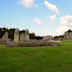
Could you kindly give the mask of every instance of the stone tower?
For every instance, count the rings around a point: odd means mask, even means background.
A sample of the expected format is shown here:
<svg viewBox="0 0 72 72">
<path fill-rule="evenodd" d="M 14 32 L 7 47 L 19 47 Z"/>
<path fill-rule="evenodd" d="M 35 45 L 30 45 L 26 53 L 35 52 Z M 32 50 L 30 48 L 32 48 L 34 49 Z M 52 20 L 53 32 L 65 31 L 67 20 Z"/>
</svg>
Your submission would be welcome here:
<svg viewBox="0 0 72 72">
<path fill-rule="evenodd" d="M 17 28 L 14 33 L 14 42 L 19 42 L 19 30 Z"/>
</svg>

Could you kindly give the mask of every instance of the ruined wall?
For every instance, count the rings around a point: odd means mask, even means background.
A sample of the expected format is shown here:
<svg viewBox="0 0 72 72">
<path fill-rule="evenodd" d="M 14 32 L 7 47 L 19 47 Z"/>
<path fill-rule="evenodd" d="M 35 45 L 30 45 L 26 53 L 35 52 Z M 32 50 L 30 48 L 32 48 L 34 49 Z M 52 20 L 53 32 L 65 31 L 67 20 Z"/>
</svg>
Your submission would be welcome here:
<svg viewBox="0 0 72 72">
<path fill-rule="evenodd" d="M 19 30 L 17 28 L 14 33 L 14 42 L 19 42 Z"/>
<path fill-rule="evenodd" d="M 20 35 L 20 41 L 30 40 L 29 39 L 29 31 L 27 30 L 26 29 L 24 33 L 23 31 Z"/>
<path fill-rule="evenodd" d="M 5 32 L 5 33 L 2 38 L 2 40 L 8 40 L 8 32 Z"/>
<path fill-rule="evenodd" d="M 65 32 L 64 36 L 64 40 L 72 40 L 72 32 Z"/>
</svg>

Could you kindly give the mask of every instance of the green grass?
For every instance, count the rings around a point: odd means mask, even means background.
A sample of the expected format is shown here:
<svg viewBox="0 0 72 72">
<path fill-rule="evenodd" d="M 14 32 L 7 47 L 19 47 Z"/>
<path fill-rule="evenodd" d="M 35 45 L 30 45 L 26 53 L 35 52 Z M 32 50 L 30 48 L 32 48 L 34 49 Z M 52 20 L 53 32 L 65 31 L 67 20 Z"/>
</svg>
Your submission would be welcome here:
<svg viewBox="0 0 72 72">
<path fill-rule="evenodd" d="M 24 48 L 26 47 L 22 48 L 18 47 L 19 48 L 7 48 L 7 46 L 5 45 L 0 45 L 0 72 L 72 72 L 72 41 L 63 41 L 62 44 L 64 46 L 54 47 L 49 46 L 39 47 L 28 47 Z"/>
</svg>

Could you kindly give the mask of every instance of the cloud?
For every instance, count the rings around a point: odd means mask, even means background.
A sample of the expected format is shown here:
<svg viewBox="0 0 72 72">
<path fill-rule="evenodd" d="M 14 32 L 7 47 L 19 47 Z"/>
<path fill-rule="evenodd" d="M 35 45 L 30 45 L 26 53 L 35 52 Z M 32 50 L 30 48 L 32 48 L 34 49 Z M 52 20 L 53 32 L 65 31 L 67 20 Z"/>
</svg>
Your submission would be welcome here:
<svg viewBox="0 0 72 72">
<path fill-rule="evenodd" d="M 46 0 L 44 2 L 44 4 L 47 8 L 48 7 L 49 10 L 55 14 L 58 14 L 59 12 L 59 11 L 56 5 L 51 3 Z"/>
<path fill-rule="evenodd" d="M 51 3 L 47 0 L 44 0 L 44 4 L 53 14 L 54 15 L 49 16 L 49 20 L 52 22 L 54 22 L 56 18 L 56 17 L 59 13 L 59 9 L 58 8 L 55 4 Z"/>
<path fill-rule="evenodd" d="M 70 30 L 69 29 L 69 27 L 65 26 L 62 26 L 58 27 L 58 28 L 55 35 L 63 35 L 65 32 L 66 31 Z"/>
<path fill-rule="evenodd" d="M 65 33 L 64 32 L 70 29 L 72 30 L 72 16 L 68 15 L 64 16 L 62 16 L 60 22 L 60 28 L 59 26 L 56 32 L 57 35 L 61 35 Z"/>
<path fill-rule="evenodd" d="M 51 16 L 49 16 L 50 21 L 54 22 L 56 18 L 56 15 L 55 14 Z"/>
<path fill-rule="evenodd" d="M 35 2 L 34 0 L 19 0 L 19 3 L 26 8 L 34 8 L 38 6 Z"/>
<path fill-rule="evenodd" d="M 43 24 L 42 20 L 40 20 L 40 19 L 36 17 L 37 18 L 33 18 L 35 19 L 33 20 L 35 24 L 39 25 Z"/>
<path fill-rule="evenodd" d="M 72 16 L 69 15 L 61 17 L 61 24 L 65 26 L 67 26 L 71 28 L 72 28 Z"/>
</svg>

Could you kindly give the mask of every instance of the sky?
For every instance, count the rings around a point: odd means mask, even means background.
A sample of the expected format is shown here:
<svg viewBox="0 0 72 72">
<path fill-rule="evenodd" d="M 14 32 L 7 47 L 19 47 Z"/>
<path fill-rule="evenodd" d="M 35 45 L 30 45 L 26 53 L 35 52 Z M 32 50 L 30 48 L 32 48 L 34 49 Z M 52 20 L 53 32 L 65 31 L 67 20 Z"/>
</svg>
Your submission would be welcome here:
<svg viewBox="0 0 72 72">
<path fill-rule="evenodd" d="M 61 35 L 66 31 L 69 29 L 72 29 L 72 0 L 0 0 L 0 27 L 13 28 L 19 28 L 20 30 L 27 29 L 28 29 L 30 33 L 34 32 L 37 35 L 43 36 L 48 35 L 53 35 L 53 36 L 57 35 Z"/>
</svg>

